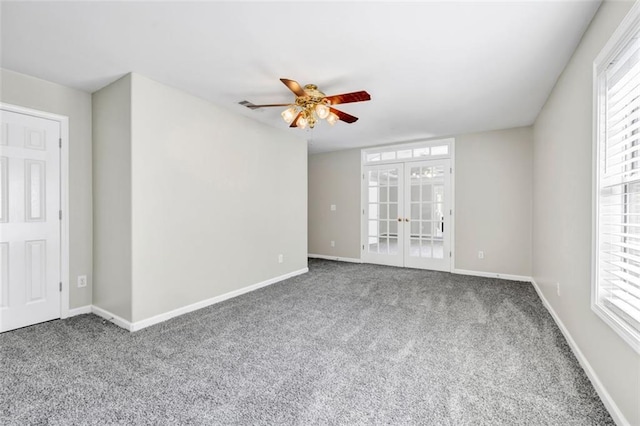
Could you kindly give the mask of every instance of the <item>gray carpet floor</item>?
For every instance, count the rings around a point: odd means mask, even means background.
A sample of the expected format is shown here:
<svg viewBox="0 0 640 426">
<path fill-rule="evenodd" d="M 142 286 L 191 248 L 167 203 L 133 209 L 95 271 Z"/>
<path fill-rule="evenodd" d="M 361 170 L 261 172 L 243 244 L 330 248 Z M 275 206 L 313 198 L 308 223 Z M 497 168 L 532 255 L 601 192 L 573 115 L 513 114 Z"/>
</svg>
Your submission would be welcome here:
<svg viewBox="0 0 640 426">
<path fill-rule="evenodd" d="M 564 339 L 530 284 L 410 269 L 310 260 L 308 273 L 132 334 L 89 314 L 33 326 L 0 335 L 0 425 L 139 424 L 238 424 L 243 425 L 382 424 L 413 425 L 603 425 L 614 424 Z"/>
</svg>

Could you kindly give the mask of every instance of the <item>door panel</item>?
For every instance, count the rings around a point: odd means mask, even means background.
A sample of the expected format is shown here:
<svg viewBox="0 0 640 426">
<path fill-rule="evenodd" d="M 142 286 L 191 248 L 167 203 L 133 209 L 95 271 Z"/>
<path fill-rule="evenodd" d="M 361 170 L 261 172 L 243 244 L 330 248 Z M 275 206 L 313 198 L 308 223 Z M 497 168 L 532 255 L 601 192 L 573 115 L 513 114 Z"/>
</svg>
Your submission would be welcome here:
<svg viewBox="0 0 640 426">
<path fill-rule="evenodd" d="M 1 131 L 0 164 L 0 331 L 6 331 L 60 317 L 60 223 L 58 214 L 60 207 L 60 155 L 59 144 L 60 130 L 58 122 L 28 115 L 0 110 Z"/>
<path fill-rule="evenodd" d="M 449 235 L 450 211 L 448 194 L 450 194 L 450 160 L 431 160 L 418 162 L 409 162 L 405 164 L 406 200 L 409 214 L 407 218 L 410 225 L 405 228 L 405 253 L 404 266 L 436 270 L 450 271 L 450 240 Z"/>
<path fill-rule="evenodd" d="M 403 207 L 403 164 L 393 164 L 391 165 L 383 165 L 369 166 L 365 168 L 364 204 L 365 228 L 363 232 L 366 236 L 363 246 L 363 260 L 367 262 L 398 266 L 402 266 L 403 262 L 402 255 L 402 242 L 403 236 L 399 228 Z"/>
</svg>

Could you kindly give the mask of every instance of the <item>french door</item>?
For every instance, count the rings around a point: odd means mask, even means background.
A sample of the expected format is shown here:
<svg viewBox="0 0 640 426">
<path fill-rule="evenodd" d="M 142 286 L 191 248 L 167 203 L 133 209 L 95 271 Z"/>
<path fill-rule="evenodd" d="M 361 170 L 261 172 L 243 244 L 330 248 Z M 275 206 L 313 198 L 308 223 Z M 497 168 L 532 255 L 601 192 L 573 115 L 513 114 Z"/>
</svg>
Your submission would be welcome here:
<svg viewBox="0 0 640 426">
<path fill-rule="evenodd" d="M 365 223 L 363 229 L 363 262 L 445 271 L 451 271 L 451 249 L 450 245 L 451 225 L 451 186 L 450 159 L 433 160 L 365 166 L 363 194 Z"/>
</svg>

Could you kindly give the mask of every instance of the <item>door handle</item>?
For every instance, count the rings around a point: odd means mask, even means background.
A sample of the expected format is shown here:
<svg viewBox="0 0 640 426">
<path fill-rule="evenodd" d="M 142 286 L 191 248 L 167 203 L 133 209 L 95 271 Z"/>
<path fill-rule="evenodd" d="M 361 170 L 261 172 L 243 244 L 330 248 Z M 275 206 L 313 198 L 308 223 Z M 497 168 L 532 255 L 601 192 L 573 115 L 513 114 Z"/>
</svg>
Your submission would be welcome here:
<svg viewBox="0 0 640 426">
<path fill-rule="evenodd" d="M 411 220 L 408 218 L 403 219 L 406 221 L 404 222 L 408 222 Z"/>
<path fill-rule="evenodd" d="M 442 221 L 441 224 L 441 232 L 444 232 L 444 221 Z"/>
<path fill-rule="evenodd" d="M 402 222 L 403 219 L 399 217 L 398 217 L 397 221 L 400 222 Z"/>
</svg>

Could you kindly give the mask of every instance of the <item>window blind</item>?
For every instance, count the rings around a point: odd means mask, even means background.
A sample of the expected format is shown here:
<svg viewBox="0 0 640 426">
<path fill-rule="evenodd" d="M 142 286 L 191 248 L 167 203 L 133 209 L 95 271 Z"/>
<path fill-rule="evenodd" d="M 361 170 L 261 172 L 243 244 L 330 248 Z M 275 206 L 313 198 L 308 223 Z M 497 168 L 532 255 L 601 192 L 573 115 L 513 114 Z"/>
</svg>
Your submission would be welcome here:
<svg viewBox="0 0 640 426">
<path fill-rule="evenodd" d="M 599 82 L 601 98 L 600 119 L 598 179 L 598 274 L 596 296 L 599 305 L 640 336 L 640 39 L 638 32 L 601 74 Z"/>
</svg>

